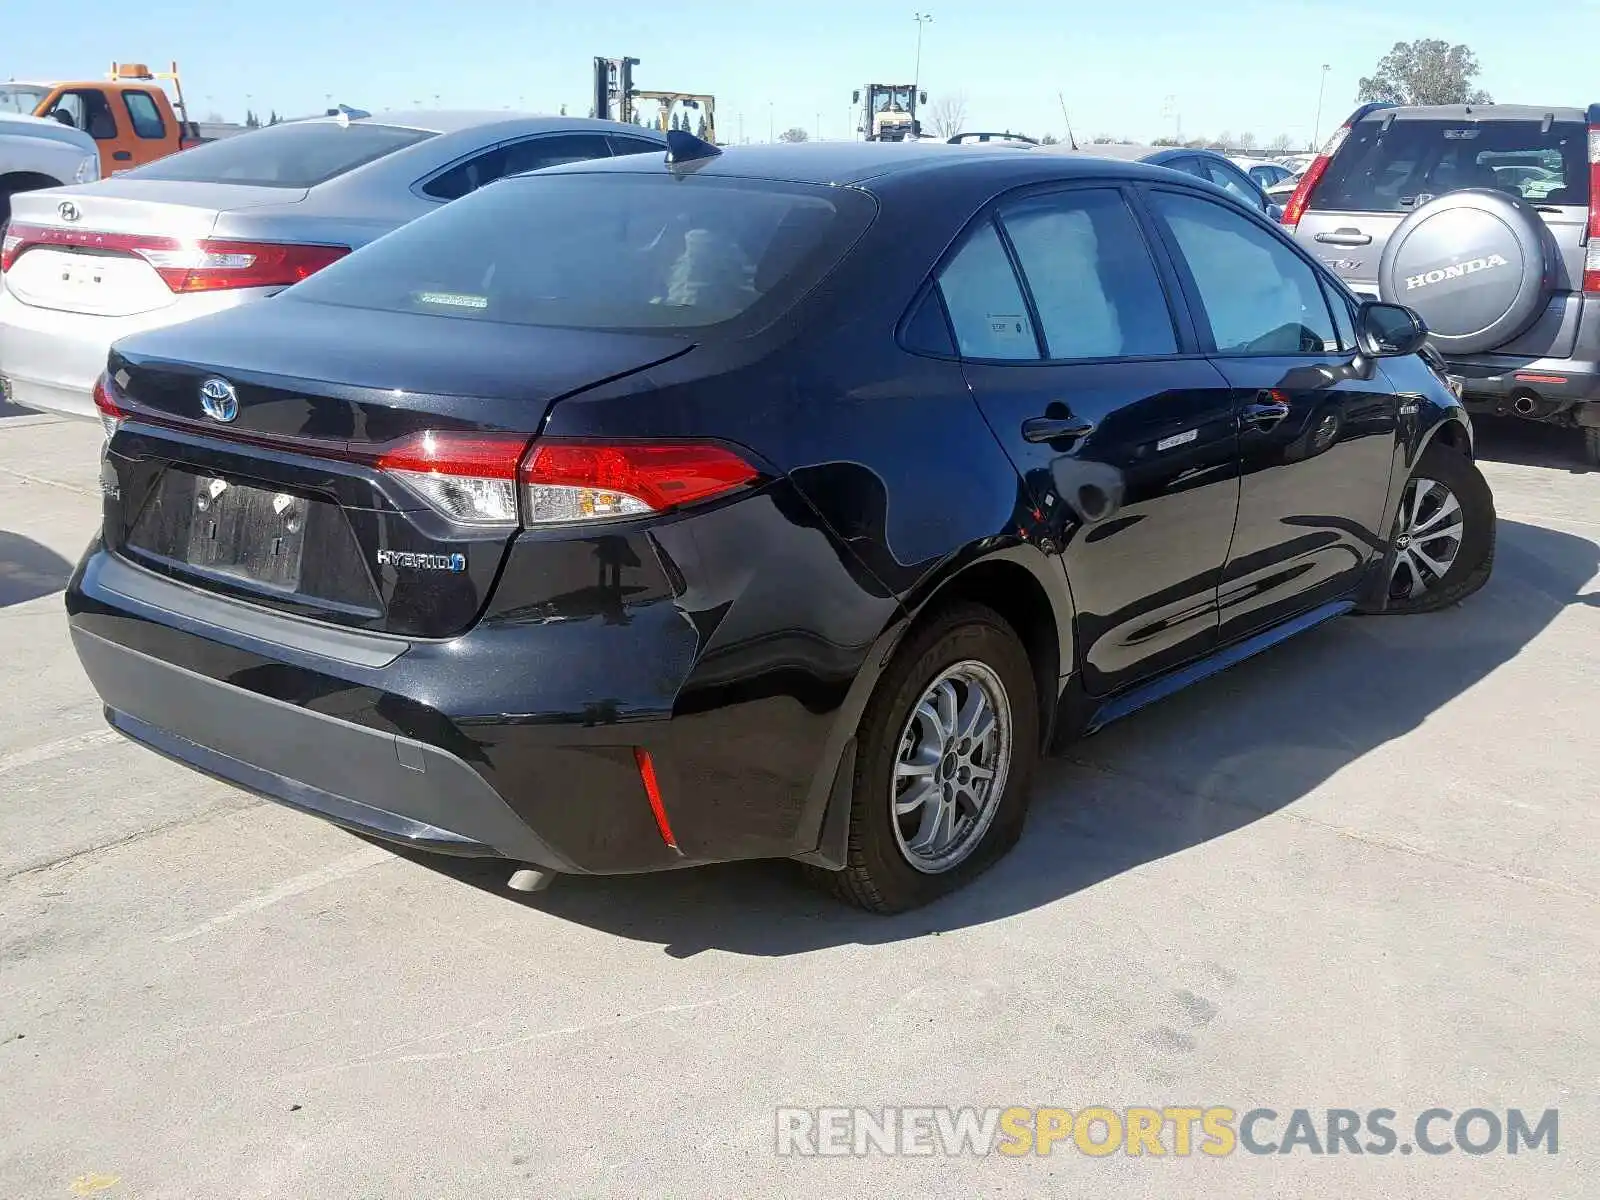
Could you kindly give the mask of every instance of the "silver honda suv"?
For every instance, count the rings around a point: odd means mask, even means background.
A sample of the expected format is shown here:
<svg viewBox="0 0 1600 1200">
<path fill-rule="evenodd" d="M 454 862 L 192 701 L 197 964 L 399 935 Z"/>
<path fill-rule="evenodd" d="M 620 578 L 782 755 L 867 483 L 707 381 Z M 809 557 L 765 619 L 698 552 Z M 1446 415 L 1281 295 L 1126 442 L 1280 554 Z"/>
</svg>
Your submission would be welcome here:
<svg viewBox="0 0 1600 1200">
<path fill-rule="evenodd" d="M 1407 305 L 1422 316 L 1451 373 L 1460 379 L 1468 409 L 1581 427 L 1589 460 L 1600 466 L 1600 208 L 1600 187 L 1593 184 L 1600 161 L 1600 104 L 1585 109 L 1516 105 L 1398 107 L 1371 103 L 1355 111 L 1307 171 L 1280 218 L 1302 243 L 1360 294 Z"/>
</svg>

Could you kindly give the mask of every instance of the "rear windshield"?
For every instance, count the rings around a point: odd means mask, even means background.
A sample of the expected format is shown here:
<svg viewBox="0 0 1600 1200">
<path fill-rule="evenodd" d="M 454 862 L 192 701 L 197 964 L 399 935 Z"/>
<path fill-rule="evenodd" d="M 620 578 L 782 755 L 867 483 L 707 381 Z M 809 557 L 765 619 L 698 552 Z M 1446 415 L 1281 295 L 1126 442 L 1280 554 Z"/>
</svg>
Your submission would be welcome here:
<svg viewBox="0 0 1600 1200">
<path fill-rule="evenodd" d="M 429 132 L 358 121 L 345 125 L 330 121 L 284 123 L 210 142 L 124 173 L 123 178 L 240 184 L 301 189 L 315 186 L 435 135 Z"/>
<path fill-rule="evenodd" d="M 526 175 L 493 183 L 373 243 L 289 290 L 294 298 L 353 307 L 515 324 L 608 330 L 702 330 L 724 326 L 757 329 L 784 311 L 829 271 L 873 218 L 875 203 L 861 191 L 754 180 L 606 171 Z"/>
<path fill-rule="evenodd" d="M 1407 211 L 1435 197 L 1466 188 L 1491 188 L 1540 204 L 1588 205 L 1587 127 L 1578 122 L 1557 122 L 1494 120 L 1479 122 L 1395 119 L 1384 133 L 1381 118 L 1360 121 L 1333 159 L 1310 200 L 1311 209 L 1355 211 Z"/>
</svg>

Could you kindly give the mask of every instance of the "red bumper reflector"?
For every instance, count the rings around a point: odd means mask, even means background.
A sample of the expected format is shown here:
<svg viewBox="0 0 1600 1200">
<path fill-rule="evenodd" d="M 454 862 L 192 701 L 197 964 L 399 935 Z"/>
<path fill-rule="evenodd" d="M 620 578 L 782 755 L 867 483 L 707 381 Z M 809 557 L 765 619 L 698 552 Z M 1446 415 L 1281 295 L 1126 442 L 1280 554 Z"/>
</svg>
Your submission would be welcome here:
<svg viewBox="0 0 1600 1200">
<path fill-rule="evenodd" d="M 642 782 L 659 832 L 665 844 L 675 851 L 681 852 L 671 829 L 662 798 L 652 758 L 648 751 L 641 747 L 634 747 L 634 754 Z"/>
<path fill-rule="evenodd" d="M 1514 377 L 1517 381 L 1522 382 L 1548 384 L 1565 384 L 1567 380 L 1566 376 L 1532 373 L 1516 373 Z"/>
</svg>

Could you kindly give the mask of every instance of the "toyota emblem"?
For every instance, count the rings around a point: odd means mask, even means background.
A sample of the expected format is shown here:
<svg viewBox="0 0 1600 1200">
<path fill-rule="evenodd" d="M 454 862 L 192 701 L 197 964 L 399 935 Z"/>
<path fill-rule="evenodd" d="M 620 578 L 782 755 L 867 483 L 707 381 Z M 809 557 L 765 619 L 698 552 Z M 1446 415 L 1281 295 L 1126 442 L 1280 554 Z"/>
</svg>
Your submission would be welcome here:
<svg viewBox="0 0 1600 1200">
<path fill-rule="evenodd" d="M 64 201 L 58 205 L 58 214 L 61 219 L 69 222 L 78 220 L 81 215 L 79 210 L 73 202 L 69 201 Z"/>
<path fill-rule="evenodd" d="M 235 390 L 231 384 L 219 377 L 213 377 L 204 381 L 200 388 L 201 404 L 206 415 L 219 422 L 232 422 L 238 416 L 238 400 Z"/>
</svg>

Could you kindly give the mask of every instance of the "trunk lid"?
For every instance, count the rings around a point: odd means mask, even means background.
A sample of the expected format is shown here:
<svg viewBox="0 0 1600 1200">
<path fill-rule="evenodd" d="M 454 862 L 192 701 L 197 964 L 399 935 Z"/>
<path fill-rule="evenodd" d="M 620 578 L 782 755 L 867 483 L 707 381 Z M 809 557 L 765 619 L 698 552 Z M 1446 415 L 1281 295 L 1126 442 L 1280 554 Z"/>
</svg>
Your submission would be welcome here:
<svg viewBox="0 0 1600 1200">
<path fill-rule="evenodd" d="M 322 621 L 410 636 L 446 638 L 467 628 L 484 606 L 517 523 L 469 524 L 447 518 L 404 472 L 391 468 L 396 447 L 472 437 L 518 459 L 557 399 L 595 384 L 647 369 L 691 348 L 682 338 L 504 326 L 423 316 L 403 317 L 306 303 L 286 296 L 121 342 L 112 357 L 113 401 L 126 415 L 107 449 L 107 546 L 133 562 L 201 588 Z M 218 380 L 209 413 L 202 388 Z"/>
<path fill-rule="evenodd" d="M 220 216 L 261 209 L 290 207 L 306 198 L 307 190 L 231 184 L 199 184 L 156 180 L 112 179 L 82 188 L 18 194 L 12 201 L 13 234 L 24 239 L 5 276 L 5 285 L 18 301 L 34 307 L 104 316 L 132 316 L 170 306 L 180 299 L 150 261 L 133 249 L 144 239 L 168 240 L 175 244 L 192 244 L 212 235 Z M 47 239 L 59 234 L 92 244 L 50 245 Z M 31 237 L 29 228 L 44 231 L 40 237 Z"/>
</svg>

